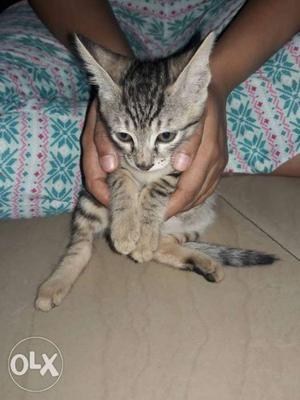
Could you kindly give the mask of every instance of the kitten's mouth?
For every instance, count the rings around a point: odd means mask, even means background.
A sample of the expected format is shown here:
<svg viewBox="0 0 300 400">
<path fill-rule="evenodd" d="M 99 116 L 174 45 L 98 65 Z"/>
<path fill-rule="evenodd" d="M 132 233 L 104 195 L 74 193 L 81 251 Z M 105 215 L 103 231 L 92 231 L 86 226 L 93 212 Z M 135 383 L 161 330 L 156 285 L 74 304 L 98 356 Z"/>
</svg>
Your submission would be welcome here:
<svg viewBox="0 0 300 400">
<path fill-rule="evenodd" d="M 154 163 L 154 165 L 149 168 L 150 169 L 144 167 L 142 168 L 135 163 L 134 160 L 131 159 L 126 157 L 126 161 L 130 167 L 135 169 L 137 171 L 146 173 L 147 172 L 151 172 L 158 171 L 164 169 L 168 164 L 169 166 L 170 161 L 166 159 L 160 160 Z"/>
<path fill-rule="evenodd" d="M 160 170 L 164 168 L 167 164 L 166 162 L 165 164 L 163 164 L 153 165 L 149 170 L 149 172 Z"/>
</svg>

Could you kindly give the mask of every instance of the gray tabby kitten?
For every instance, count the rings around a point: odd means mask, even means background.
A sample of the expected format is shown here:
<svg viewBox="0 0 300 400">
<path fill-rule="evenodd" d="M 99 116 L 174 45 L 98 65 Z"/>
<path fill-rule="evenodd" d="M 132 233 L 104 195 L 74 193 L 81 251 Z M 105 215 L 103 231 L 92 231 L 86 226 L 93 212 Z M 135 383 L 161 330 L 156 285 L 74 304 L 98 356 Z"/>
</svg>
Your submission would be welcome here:
<svg viewBox="0 0 300 400">
<path fill-rule="evenodd" d="M 110 210 L 106 209 L 94 198 L 86 192 L 81 193 L 73 218 L 72 238 L 64 256 L 53 273 L 40 287 L 36 301 L 36 308 L 46 311 L 60 304 L 71 288 L 75 281 L 86 266 L 91 256 L 93 239 L 96 234 L 104 234 L 109 230 L 111 240 L 117 252 L 131 257 L 140 263 L 153 260 L 184 270 L 194 271 L 212 282 L 220 282 L 224 276 L 222 264 L 236 266 L 263 264 L 270 264 L 275 260 L 273 256 L 249 250 L 240 250 L 202 242 L 200 236 L 206 228 L 214 220 L 213 197 L 207 199 L 205 203 L 168 220 L 163 221 L 169 197 L 175 190 L 179 174 L 172 168 L 171 159 L 175 149 L 192 135 L 202 117 L 207 97 L 207 91 L 210 80 L 209 59 L 214 40 L 214 33 L 208 36 L 197 50 L 193 50 L 162 60 L 151 62 L 139 61 L 114 54 L 82 37 L 75 36 L 76 47 L 91 77 L 91 83 L 97 87 L 100 107 L 99 113 L 105 122 L 111 139 L 119 150 L 121 160 L 119 169 L 109 175 L 108 182 L 111 193 Z"/>
</svg>

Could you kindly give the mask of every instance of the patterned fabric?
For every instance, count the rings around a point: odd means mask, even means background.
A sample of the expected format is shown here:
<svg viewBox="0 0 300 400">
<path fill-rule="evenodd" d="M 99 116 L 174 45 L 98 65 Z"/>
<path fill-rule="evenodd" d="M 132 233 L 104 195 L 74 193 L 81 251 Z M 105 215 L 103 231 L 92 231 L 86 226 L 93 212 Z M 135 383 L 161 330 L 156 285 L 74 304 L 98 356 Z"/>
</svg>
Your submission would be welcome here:
<svg viewBox="0 0 300 400">
<path fill-rule="evenodd" d="M 8 9 L 0 17 L 0 35 L 1 39 L 0 54 L 0 218 L 15 218 L 50 215 L 70 211 L 75 203 L 81 181 L 79 164 L 80 152 L 80 144 L 79 139 L 83 124 L 89 96 L 89 87 L 84 73 L 73 56 L 60 44 L 55 40 L 26 3 L 21 3 Z"/>
<path fill-rule="evenodd" d="M 217 33 L 221 33 L 245 2 L 245 0 L 226 0 L 226 7 L 224 7 L 224 0 L 179 0 L 175 1 L 165 0 L 132 0 L 128 2 L 123 0 L 111 0 L 110 2 L 120 25 L 123 30 L 136 54 L 140 58 L 151 59 L 161 57 L 165 57 L 173 53 L 178 50 L 186 44 L 197 31 L 203 39 L 213 30 Z"/>
<path fill-rule="evenodd" d="M 80 167 L 80 137 L 89 96 L 89 88 L 85 74 L 73 56 L 50 34 L 25 1 L 10 8 L 0 16 L 0 218 L 15 218 L 50 215 L 72 211 L 81 184 Z M 227 105 L 229 160 L 227 171 L 253 173 L 269 172 L 288 159 L 300 153 L 300 117 L 299 113 L 300 67 L 300 35 L 298 34 L 255 73 L 231 93 Z M 174 52 L 186 43 L 197 30 L 204 36 L 211 30 L 222 31 L 245 2 L 240 0 L 227 0 L 224 8 L 224 1 L 218 0 L 203 1 L 187 0 L 112 1 L 113 9 L 136 54 L 143 59 L 165 56 Z"/>
<path fill-rule="evenodd" d="M 242 84 L 237 87 L 230 95 L 227 102 L 227 129 L 229 160 L 226 170 L 239 173 L 270 173 L 280 165 L 300 153 L 300 34 L 297 34 L 294 38 L 265 63 L 257 72 L 252 75 Z"/>
</svg>

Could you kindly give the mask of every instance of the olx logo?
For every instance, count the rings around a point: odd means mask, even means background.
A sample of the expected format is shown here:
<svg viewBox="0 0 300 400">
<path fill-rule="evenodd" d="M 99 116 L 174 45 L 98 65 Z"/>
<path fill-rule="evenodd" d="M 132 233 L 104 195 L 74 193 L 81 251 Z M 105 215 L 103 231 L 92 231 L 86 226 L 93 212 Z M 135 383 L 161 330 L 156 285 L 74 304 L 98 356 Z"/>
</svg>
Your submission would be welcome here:
<svg viewBox="0 0 300 400">
<path fill-rule="evenodd" d="M 35 362 L 35 352 L 30 350 L 29 355 L 29 360 L 25 355 L 21 354 L 17 354 L 13 356 L 10 362 L 10 367 L 12 372 L 16 375 L 20 376 L 25 374 L 29 369 L 34 370 L 38 369 L 41 375 L 44 376 L 48 370 L 53 377 L 60 375 L 56 369 L 53 364 L 53 363 L 57 356 L 57 352 L 49 359 L 47 355 L 43 353 L 42 356 L 44 363 L 43 368 L 42 365 Z M 20 370 L 17 369 L 17 362 L 19 359 L 22 363 L 22 366 Z"/>
<path fill-rule="evenodd" d="M 48 339 L 41 337 L 29 337 L 18 342 L 11 351 L 8 360 L 8 369 L 11 377 L 15 384 L 26 391 L 35 392 L 41 392 L 51 388 L 57 383 L 61 376 L 63 368 L 63 360 L 61 352 L 57 346 L 57 345 Z"/>
</svg>

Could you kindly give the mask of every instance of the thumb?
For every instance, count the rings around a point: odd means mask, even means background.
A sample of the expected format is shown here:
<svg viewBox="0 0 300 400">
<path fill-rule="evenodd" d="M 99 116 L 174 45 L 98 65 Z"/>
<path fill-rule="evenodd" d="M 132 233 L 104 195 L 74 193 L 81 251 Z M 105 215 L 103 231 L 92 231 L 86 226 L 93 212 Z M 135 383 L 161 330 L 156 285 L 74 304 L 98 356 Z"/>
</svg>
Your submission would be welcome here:
<svg viewBox="0 0 300 400">
<path fill-rule="evenodd" d="M 201 142 L 202 136 L 203 125 L 201 124 L 193 135 L 177 149 L 172 158 L 172 164 L 174 168 L 178 171 L 184 171 L 188 169 L 192 162 L 198 150 L 198 148 Z"/>
<path fill-rule="evenodd" d="M 118 167 L 119 161 L 117 152 L 113 144 L 107 134 L 106 128 L 103 122 L 98 118 L 95 128 L 95 134 L 94 138 L 98 153 L 99 159 L 100 164 L 103 170 L 108 173 L 114 171 Z"/>
</svg>

